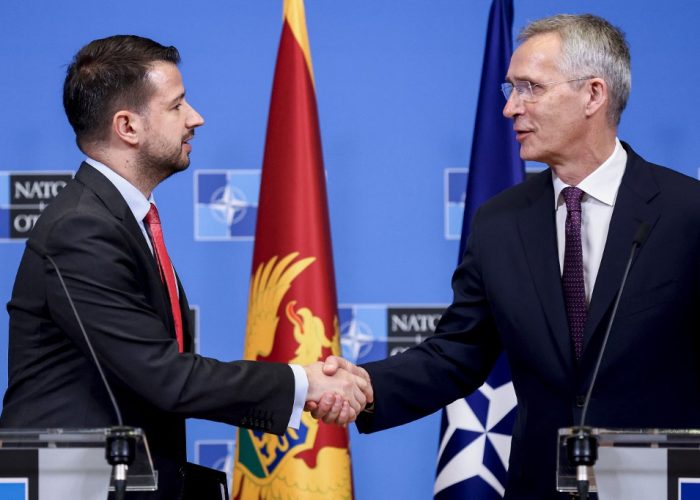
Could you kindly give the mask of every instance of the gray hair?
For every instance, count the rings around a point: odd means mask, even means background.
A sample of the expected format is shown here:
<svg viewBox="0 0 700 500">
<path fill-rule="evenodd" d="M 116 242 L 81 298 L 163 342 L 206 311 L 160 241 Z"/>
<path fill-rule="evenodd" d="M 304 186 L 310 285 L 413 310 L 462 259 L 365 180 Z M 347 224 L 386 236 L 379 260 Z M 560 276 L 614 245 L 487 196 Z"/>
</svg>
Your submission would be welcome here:
<svg viewBox="0 0 700 500">
<path fill-rule="evenodd" d="M 622 113 L 626 105 L 631 86 L 630 52 L 623 32 L 604 19 L 590 14 L 576 15 L 561 14 L 531 22 L 518 34 L 518 41 L 523 42 L 535 36 L 550 33 L 557 33 L 561 40 L 561 58 L 558 64 L 560 70 L 570 78 L 593 76 L 603 78 L 608 87 L 610 103 L 607 116 L 612 124 L 619 124 Z"/>
</svg>

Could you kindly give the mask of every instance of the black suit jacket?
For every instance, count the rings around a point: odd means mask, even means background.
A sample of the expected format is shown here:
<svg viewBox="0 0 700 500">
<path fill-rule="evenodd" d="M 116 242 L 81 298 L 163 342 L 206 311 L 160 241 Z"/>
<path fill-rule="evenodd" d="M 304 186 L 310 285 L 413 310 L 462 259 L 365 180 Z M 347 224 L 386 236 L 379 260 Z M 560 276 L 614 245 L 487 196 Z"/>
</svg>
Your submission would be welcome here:
<svg viewBox="0 0 700 500">
<path fill-rule="evenodd" d="M 476 390 L 484 381 L 500 352 L 505 351 L 510 365 L 518 403 L 511 450 L 506 499 L 555 499 L 555 463 L 558 428 L 578 424 L 585 394 L 635 234 L 643 221 L 651 227 L 648 237 L 636 255 L 624 290 L 589 408 L 588 421 L 593 426 L 620 427 L 700 427 L 700 183 L 668 169 L 647 163 L 626 145 L 628 161 L 616 201 L 602 260 L 592 295 L 585 333 L 585 347 L 581 360 L 576 362 L 568 330 L 557 249 L 553 188 L 549 169 L 487 202 L 476 214 L 465 254 L 453 277 L 454 301 L 442 317 L 435 336 L 400 355 L 365 366 L 373 382 L 376 404 L 374 414 L 363 413 L 357 423 L 361 432 L 372 432 L 412 421 Z"/>
<path fill-rule="evenodd" d="M 180 307 L 184 317 L 186 353 L 178 353 L 168 295 L 142 232 L 122 196 L 110 182 L 94 168 L 84 163 L 74 178 L 41 215 L 29 239 L 52 256 L 61 271 L 86 330 L 120 405 L 124 424 L 144 428 L 159 476 L 159 498 L 178 499 L 183 465 L 186 461 L 185 417 L 204 418 L 280 434 L 286 430 L 294 398 L 294 375 L 288 365 L 242 361 L 226 363 L 192 353 L 192 336 L 187 327 L 188 306 L 184 291 L 180 286 Z M 115 414 L 53 267 L 29 247 L 23 255 L 8 308 L 10 317 L 9 360 L 9 385 L 5 395 L 0 425 L 4 427 L 62 427 L 85 428 L 115 425 Z"/>
</svg>

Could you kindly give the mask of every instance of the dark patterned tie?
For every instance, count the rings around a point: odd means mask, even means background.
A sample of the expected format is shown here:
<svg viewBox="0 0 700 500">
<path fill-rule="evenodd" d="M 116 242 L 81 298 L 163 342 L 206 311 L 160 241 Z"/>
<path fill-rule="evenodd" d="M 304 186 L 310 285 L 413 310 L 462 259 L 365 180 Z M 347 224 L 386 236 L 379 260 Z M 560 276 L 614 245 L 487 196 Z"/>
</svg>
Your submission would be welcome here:
<svg viewBox="0 0 700 500">
<path fill-rule="evenodd" d="M 585 291 L 582 252 L 581 231 L 581 199 L 584 193 L 580 189 L 573 187 L 568 187 L 562 190 L 567 209 L 567 215 L 565 225 L 565 249 L 562 279 L 569 327 L 575 351 L 576 359 L 580 359 L 583 349 L 583 334 L 587 316 L 587 308 Z"/>
</svg>

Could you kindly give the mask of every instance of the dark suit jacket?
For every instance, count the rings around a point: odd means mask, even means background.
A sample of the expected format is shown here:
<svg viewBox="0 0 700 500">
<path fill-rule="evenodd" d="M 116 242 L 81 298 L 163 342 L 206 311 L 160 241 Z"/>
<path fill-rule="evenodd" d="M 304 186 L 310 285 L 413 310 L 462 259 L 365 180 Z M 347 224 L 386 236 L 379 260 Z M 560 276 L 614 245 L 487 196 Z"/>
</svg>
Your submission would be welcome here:
<svg viewBox="0 0 700 500">
<path fill-rule="evenodd" d="M 204 418 L 280 434 L 286 430 L 294 398 L 294 375 L 288 365 L 242 361 L 225 363 L 191 353 L 192 339 L 186 318 L 189 310 L 184 291 L 180 286 L 180 305 L 184 318 L 186 353 L 178 353 L 169 299 L 146 240 L 124 199 L 112 184 L 94 168 L 84 163 L 74 178 L 43 213 L 29 238 L 51 255 L 61 271 L 86 330 L 119 403 L 125 424 L 144 428 L 159 476 L 160 498 L 178 499 L 182 466 L 186 460 L 185 421 L 187 417 Z M 8 308 L 10 319 L 9 358 L 9 381 L 0 423 L 4 427 L 62 427 L 85 428 L 115 425 L 115 414 L 55 272 L 49 263 L 28 247 L 23 255 Z"/>
<path fill-rule="evenodd" d="M 365 366 L 372 379 L 376 404 L 374 414 L 363 413 L 357 423 L 361 432 L 372 432 L 412 421 L 474 391 L 482 384 L 500 352 L 505 351 L 510 365 L 518 403 L 511 450 L 506 499 L 555 499 L 555 462 L 558 428 L 578 424 L 585 394 L 635 234 L 643 220 L 652 229 L 636 256 L 624 291 L 589 407 L 588 421 L 591 425 L 622 428 L 669 427 L 700 427 L 700 183 L 668 169 L 647 163 L 625 144 L 629 159 L 616 201 L 603 256 L 590 304 L 582 359 L 576 363 L 568 330 L 557 249 L 553 189 L 549 169 L 487 202 L 476 214 L 466 252 L 453 277 L 454 301 L 442 317 L 435 336 L 400 355 Z"/>
</svg>

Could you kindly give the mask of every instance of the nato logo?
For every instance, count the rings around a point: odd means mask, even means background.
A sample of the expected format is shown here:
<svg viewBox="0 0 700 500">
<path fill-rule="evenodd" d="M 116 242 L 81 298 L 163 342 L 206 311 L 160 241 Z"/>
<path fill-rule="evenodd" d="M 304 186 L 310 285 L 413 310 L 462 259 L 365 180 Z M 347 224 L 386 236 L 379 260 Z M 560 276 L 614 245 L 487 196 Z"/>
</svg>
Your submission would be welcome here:
<svg viewBox="0 0 700 500">
<path fill-rule="evenodd" d="M 505 491 L 512 430 L 515 421 L 517 401 L 505 358 L 502 354 L 485 383 L 481 387 L 466 398 L 456 400 L 445 408 L 442 415 L 441 434 L 436 475 L 434 486 L 434 499 L 439 500 L 453 498 L 478 498 L 482 500 L 494 500 L 502 498 Z"/>
<path fill-rule="evenodd" d="M 261 170 L 196 170 L 194 183 L 195 241 L 229 241 L 252 240 L 255 234 L 255 230 L 261 174 Z"/>
<path fill-rule="evenodd" d="M 343 356 L 352 361 L 361 363 L 378 360 L 397 354 L 419 343 L 433 334 L 436 326 L 444 310 L 444 306 L 426 305 L 390 305 L 368 304 L 355 304 L 351 305 L 340 305 L 338 310 L 341 334 L 341 344 Z"/>
<path fill-rule="evenodd" d="M 446 168 L 444 171 L 444 229 L 445 239 L 450 240 L 460 240 L 461 236 L 465 204 L 469 170 L 466 168 Z M 542 171 L 546 166 L 528 165 L 526 168 L 526 178 L 527 178 Z"/>
<path fill-rule="evenodd" d="M 72 177 L 72 172 L 0 172 L 0 241 L 22 240 L 26 238 L 42 212 Z"/>
<path fill-rule="evenodd" d="M 468 169 L 464 168 L 446 168 L 444 172 L 444 212 L 445 210 L 444 225 L 445 239 L 450 240 L 459 240 L 461 237 L 461 233 L 466 194 L 466 189 L 468 177 Z"/>
<path fill-rule="evenodd" d="M 228 440 L 199 440 L 195 441 L 195 462 L 199 465 L 207 467 L 223 472 L 227 475 L 227 483 L 231 485 L 235 453 L 235 440 L 230 439 Z"/>
<path fill-rule="evenodd" d="M 383 359 L 387 356 L 386 351 L 386 306 L 378 305 L 339 305 L 338 311 L 341 335 L 340 339 L 343 357 L 355 362 L 365 362 Z"/>
</svg>

